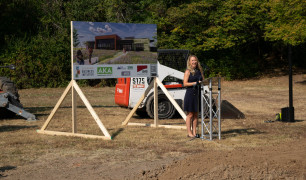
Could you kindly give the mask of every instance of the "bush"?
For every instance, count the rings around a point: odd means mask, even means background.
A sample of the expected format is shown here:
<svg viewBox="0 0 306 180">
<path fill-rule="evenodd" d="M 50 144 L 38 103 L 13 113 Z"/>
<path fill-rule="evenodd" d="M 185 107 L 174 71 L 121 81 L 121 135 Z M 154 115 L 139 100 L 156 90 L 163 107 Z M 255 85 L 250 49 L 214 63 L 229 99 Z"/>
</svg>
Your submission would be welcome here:
<svg viewBox="0 0 306 180">
<path fill-rule="evenodd" d="M 1 59 L 4 59 L 3 64 L 16 64 L 16 70 L 12 74 L 12 79 L 16 84 L 18 88 L 43 87 L 55 87 L 64 86 L 68 83 L 71 78 L 70 71 L 71 70 L 70 63 L 70 47 L 69 38 L 62 35 L 56 35 L 56 37 L 51 37 L 40 35 L 34 36 L 30 39 L 27 38 L 19 39 L 8 44 L 8 48 L 5 53 L 1 57 Z M 0 75 L 4 76 L 8 74 L 7 70 L 2 70 Z"/>
</svg>

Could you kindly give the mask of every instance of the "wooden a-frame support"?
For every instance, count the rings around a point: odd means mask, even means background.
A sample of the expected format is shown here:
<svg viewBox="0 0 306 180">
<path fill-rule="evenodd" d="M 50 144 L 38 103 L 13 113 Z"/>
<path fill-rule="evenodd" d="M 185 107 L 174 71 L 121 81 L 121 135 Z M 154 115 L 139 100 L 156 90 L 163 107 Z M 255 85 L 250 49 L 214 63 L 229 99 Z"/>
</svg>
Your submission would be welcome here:
<svg viewBox="0 0 306 180">
<path fill-rule="evenodd" d="M 186 126 L 162 125 L 159 125 L 158 122 L 158 93 L 157 86 L 159 86 L 164 93 L 168 98 L 169 100 L 173 105 L 185 121 L 186 121 L 186 115 L 184 112 L 173 98 L 169 93 L 165 87 L 157 77 L 156 76 L 152 82 L 151 82 L 149 86 L 141 97 L 138 102 L 131 111 L 126 118 L 122 124 L 123 125 L 131 125 L 140 126 L 159 127 L 169 128 L 180 129 L 186 129 Z M 152 88 L 153 88 L 154 94 L 154 124 L 144 123 L 133 123 L 129 122 L 129 121 L 134 113 L 135 113 L 137 109 L 140 105 L 144 98 L 145 98 Z"/>
<path fill-rule="evenodd" d="M 62 95 L 57 103 L 46 121 L 43 126 L 40 130 L 37 130 L 38 133 L 52 135 L 60 135 L 71 136 L 89 138 L 99 138 L 107 140 L 111 140 L 111 137 L 109 133 L 94 110 L 82 91 L 77 84 L 77 82 L 72 78 L 74 77 L 73 72 L 73 24 L 71 20 L 71 75 L 72 79 Z M 72 98 L 72 131 L 71 133 L 67 132 L 63 132 L 53 131 L 46 130 L 47 127 L 54 115 L 57 110 L 62 103 L 64 99 L 68 93 L 71 88 Z M 77 133 L 76 118 L 76 92 L 77 92 L 83 102 L 98 125 L 104 136 L 95 135 L 83 134 Z"/>
<path fill-rule="evenodd" d="M 57 103 L 46 121 L 40 130 L 37 130 L 38 133 L 52 135 L 60 135 L 71 136 L 89 138 L 99 138 L 107 140 L 111 140 L 111 137 L 107 130 L 104 126 L 103 124 L 87 99 L 77 84 L 75 80 L 71 80 L 69 84 L 62 95 Z M 46 129 L 53 117 L 55 113 L 58 109 L 61 104 L 71 88 L 72 92 L 72 133 L 66 132 L 50 131 Z M 75 95 L 76 95 L 75 91 L 76 91 L 94 119 L 98 125 L 104 135 L 104 136 L 95 135 L 83 134 L 77 133 L 76 118 L 76 99 Z"/>
</svg>

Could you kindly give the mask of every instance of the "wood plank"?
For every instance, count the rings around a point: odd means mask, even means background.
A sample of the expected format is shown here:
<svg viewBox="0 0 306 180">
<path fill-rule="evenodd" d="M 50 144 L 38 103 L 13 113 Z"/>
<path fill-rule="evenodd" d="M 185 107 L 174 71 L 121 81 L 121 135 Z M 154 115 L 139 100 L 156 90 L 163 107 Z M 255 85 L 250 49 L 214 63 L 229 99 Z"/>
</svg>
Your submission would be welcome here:
<svg viewBox="0 0 306 180">
<path fill-rule="evenodd" d="M 45 130 L 37 130 L 37 133 L 49 135 L 57 135 L 70 136 L 74 137 L 89 138 L 95 138 L 107 140 L 111 140 L 111 138 L 110 137 L 102 136 L 95 135 L 83 134 L 76 133 L 64 132 L 53 131 Z"/>
<path fill-rule="evenodd" d="M 84 103 L 87 108 L 98 125 L 105 136 L 111 138 L 111 137 L 107 130 L 102 123 L 100 119 L 96 113 L 87 99 L 77 84 L 75 80 L 73 80 L 73 85 L 75 89 Z"/>
<path fill-rule="evenodd" d="M 154 124 L 156 128 L 158 125 L 158 90 L 156 80 L 157 79 L 155 76 L 154 81 Z"/>
<path fill-rule="evenodd" d="M 76 112 L 77 106 L 76 100 L 77 102 L 76 96 L 76 92 L 73 86 L 72 87 L 72 92 L 71 90 L 72 94 L 72 133 L 77 133 L 77 124 L 76 126 L 77 122 L 76 122 L 77 120 Z"/>
<path fill-rule="evenodd" d="M 76 100 L 76 94 L 75 90 L 72 85 L 72 133 L 76 133 L 77 132 L 76 121 L 76 107 L 77 109 Z M 70 22 L 71 32 L 71 77 L 72 81 L 74 78 L 74 74 L 73 71 L 74 73 L 73 64 L 73 47 L 74 49 L 73 44 L 73 21 Z"/>
<path fill-rule="evenodd" d="M 41 129 L 41 130 L 45 130 L 53 117 L 55 113 L 59 107 L 62 103 L 67 94 L 72 86 L 73 82 L 74 81 L 70 81 L 69 85 L 67 87 L 60 98 L 52 111 L 46 121 Z"/>
<path fill-rule="evenodd" d="M 73 21 L 70 22 L 71 30 L 71 80 L 75 79 L 72 77 L 74 77 L 73 70 L 73 56 L 74 58 L 73 53 L 73 47 L 74 49 L 73 44 Z"/>
<path fill-rule="evenodd" d="M 157 127 L 167 128 L 174 129 L 186 129 L 186 128 L 185 124 L 184 126 L 170 125 L 158 125 Z M 155 127 L 155 126 L 154 124 L 146 123 L 134 123 L 130 122 L 126 125 L 135 126 L 140 126 L 151 127 Z"/>
<path fill-rule="evenodd" d="M 172 129 L 187 129 L 185 125 L 184 126 L 170 125 L 160 125 L 157 127 L 160 127 Z"/>
<path fill-rule="evenodd" d="M 179 105 L 177 103 L 169 93 L 162 83 L 160 81 L 157 77 L 156 80 L 157 83 L 161 89 L 165 94 L 176 109 L 185 121 L 186 121 L 186 115 Z"/>
</svg>

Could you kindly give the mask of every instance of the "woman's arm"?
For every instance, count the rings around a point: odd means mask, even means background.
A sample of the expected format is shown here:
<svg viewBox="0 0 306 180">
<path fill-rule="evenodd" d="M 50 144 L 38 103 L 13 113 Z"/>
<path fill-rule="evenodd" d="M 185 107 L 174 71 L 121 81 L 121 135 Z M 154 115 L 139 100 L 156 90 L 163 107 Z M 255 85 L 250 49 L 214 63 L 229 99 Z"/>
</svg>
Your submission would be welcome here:
<svg viewBox="0 0 306 180">
<path fill-rule="evenodd" d="M 183 83 L 184 87 L 191 86 L 195 85 L 197 83 L 195 82 L 188 82 L 189 77 L 190 75 L 190 71 L 188 70 L 186 70 L 184 74 L 184 78 Z"/>
</svg>

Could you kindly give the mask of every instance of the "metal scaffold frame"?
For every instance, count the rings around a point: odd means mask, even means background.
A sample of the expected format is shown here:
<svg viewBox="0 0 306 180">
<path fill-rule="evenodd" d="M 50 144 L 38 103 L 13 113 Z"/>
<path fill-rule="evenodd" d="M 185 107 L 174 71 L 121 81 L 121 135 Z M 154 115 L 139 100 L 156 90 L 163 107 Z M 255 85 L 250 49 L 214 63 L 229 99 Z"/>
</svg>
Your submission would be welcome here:
<svg viewBox="0 0 306 180">
<path fill-rule="evenodd" d="M 221 140 L 221 78 L 209 78 L 204 81 L 206 82 L 208 81 L 209 86 L 209 90 L 208 91 L 204 89 L 204 86 L 202 82 L 201 87 L 201 91 L 200 95 L 201 101 L 201 136 L 200 138 L 204 140 L 213 140 L 213 137 L 217 137 Z M 217 90 L 212 88 L 214 86 L 218 86 Z"/>
</svg>

